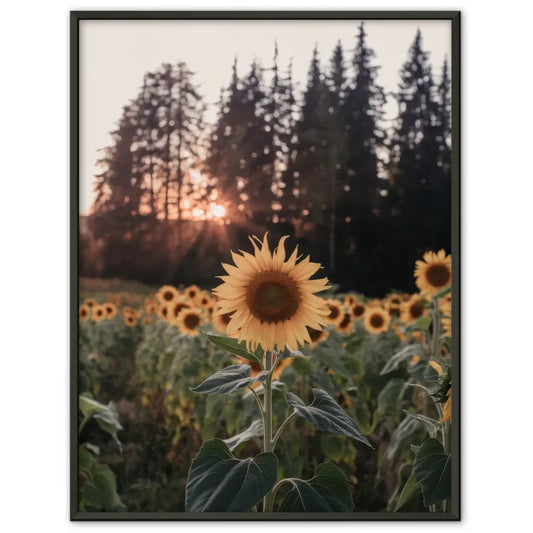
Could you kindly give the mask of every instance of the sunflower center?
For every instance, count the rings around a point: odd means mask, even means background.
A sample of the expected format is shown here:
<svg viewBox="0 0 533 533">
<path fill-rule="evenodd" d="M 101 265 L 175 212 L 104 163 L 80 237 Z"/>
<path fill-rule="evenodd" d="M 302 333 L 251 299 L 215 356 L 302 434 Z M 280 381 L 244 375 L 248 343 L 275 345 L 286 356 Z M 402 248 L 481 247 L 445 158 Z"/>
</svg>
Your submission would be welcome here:
<svg viewBox="0 0 533 533">
<path fill-rule="evenodd" d="M 345 314 L 340 324 L 339 325 L 340 328 L 345 328 L 349 325 L 351 317 L 349 313 L 345 313 Z"/>
<path fill-rule="evenodd" d="M 426 277 L 428 281 L 432 286 L 437 287 L 445 286 L 450 279 L 450 272 L 446 265 L 442 264 L 434 264 L 429 266 L 426 273 Z"/>
<path fill-rule="evenodd" d="M 335 306 L 329 306 L 330 311 L 329 318 L 333 320 L 337 319 L 339 315 L 339 309 Z"/>
<path fill-rule="evenodd" d="M 382 316 L 378 314 L 373 314 L 370 320 L 371 325 L 376 328 L 378 328 L 382 326 L 384 322 L 384 320 Z"/>
<path fill-rule="evenodd" d="M 299 291 L 295 281 L 285 273 L 281 272 L 261 272 L 253 278 L 246 290 L 246 299 L 249 310 L 254 316 L 263 322 L 276 322 L 288 320 L 295 314 L 299 306 Z"/>
<path fill-rule="evenodd" d="M 184 309 L 191 307 L 188 304 L 181 302 L 177 304 L 176 305 L 174 308 L 174 316 L 177 317 L 181 310 Z"/>
<path fill-rule="evenodd" d="M 353 315 L 356 317 L 362 316 L 365 310 L 364 306 L 360 305 L 356 305 L 353 309 Z"/>
<path fill-rule="evenodd" d="M 194 329 L 199 325 L 200 321 L 200 319 L 198 315 L 192 313 L 185 316 L 184 321 L 184 325 L 189 329 Z"/>
<path fill-rule="evenodd" d="M 400 309 L 396 307 L 392 307 L 389 309 L 389 313 L 391 317 L 399 317 L 400 315 Z"/>
<path fill-rule="evenodd" d="M 173 298 L 173 293 L 171 291 L 167 291 L 163 294 L 163 298 L 168 301 L 171 301 Z"/>
<path fill-rule="evenodd" d="M 416 303 L 412 305 L 410 309 L 410 313 L 413 318 L 419 318 L 422 314 L 423 310 L 423 306 L 418 303 Z"/>
</svg>

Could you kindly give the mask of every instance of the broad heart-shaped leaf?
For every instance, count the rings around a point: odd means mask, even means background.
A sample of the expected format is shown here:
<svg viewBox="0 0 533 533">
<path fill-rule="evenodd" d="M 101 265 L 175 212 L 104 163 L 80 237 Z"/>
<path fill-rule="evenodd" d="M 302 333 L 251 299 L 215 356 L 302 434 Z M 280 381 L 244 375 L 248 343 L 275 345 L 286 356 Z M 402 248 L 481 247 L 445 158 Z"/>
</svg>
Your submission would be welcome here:
<svg viewBox="0 0 533 533">
<path fill-rule="evenodd" d="M 318 466 L 312 479 L 307 481 L 296 479 L 289 480 L 293 486 L 283 499 L 278 510 L 282 512 L 349 512 L 353 510 L 353 505 L 348 482 L 343 472 L 337 467 L 331 463 L 325 463 Z"/>
<path fill-rule="evenodd" d="M 100 428 L 111 436 L 122 452 L 122 445 L 118 437 L 117 432 L 123 429 L 119 421 L 118 414 L 112 401 L 107 405 L 102 404 L 93 399 L 90 394 L 85 393 L 79 396 L 79 408 L 84 417 L 80 425 L 80 433 L 84 426 L 88 423 L 91 418 L 95 420 Z"/>
<path fill-rule="evenodd" d="M 270 372 L 262 371 L 256 377 L 250 377 L 252 369 L 250 365 L 246 364 L 238 364 L 229 366 L 215 373 L 199 385 L 190 389 L 193 392 L 205 394 L 228 394 L 240 389 L 245 388 L 258 381 L 264 381 Z"/>
<path fill-rule="evenodd" d="M 335 401 L 328 393 L 321 389 L 313 389 L 314 398 L 312 403 L 307 407 L 301 399 L 294 394 L 290 392 L 286 394 L 286 400 L 289 406 L 293 407 L 298 415 L 305 419 L 308 423 L 320 430 L 335 434 L 348 436 L 360 441 L 372 448 L 372 446 L 357 425 Z"/>
<path fill-rule="evenodd" d="M 422 347 L 418 344 L 413 344 L 405 347 L 401 350 L 393 355 L 391 357 L 387 362 L 381 371 L 379 375 L 384 375 L 388 373 L 397 368 L 400 363 L 406 359 L 413 356 L 413 355 L 423 353 Z"/>
<path fill-rule="evenodd" d="M 253 421 L 248 428 L 240 433 L 233 436 L 223 441 L 228 447 L 231 452 L 236 448 L 242 443 L 247 441 L 255 437 L 259 437 L 263 435 L 263 422 L 259 419 Z"/>
<path fill-rule="evenodd" d="M 451 494 L 451 455 L 444 453 L 442 445 L 437 439 L 432 438 L 428 438 L 421 446 L 418 450 L 413 468 L 416 480 L 421 487 L 424 501 L 424 505 L 428 506 L 449 498 Z"/>
<path fill-rule="evenodd" d="M 221 349 L 248 360 L 256 362 L 263 368 L 263 356 L 262 358 L 263 351 L 258 349 L 253 353 L 247 350 L 244 342 L 239 343 L 237 339 L 206 334 L 205 335 L 208 340 Z"/>
<path fill-rule="evenodd" d="M 265 496 L 276 482 L 278 473 L 278 461 L 274 453 L 270 452 L 263 453 L 253 458 L 239 460 L 233 456 L 225 443 L 218 439 L 212 439 L 203 444 L 198 454 L 192 462 L 188 477 L 186 488 L 185 506 L 186 512 L 247 512 Z"/>
</svg>

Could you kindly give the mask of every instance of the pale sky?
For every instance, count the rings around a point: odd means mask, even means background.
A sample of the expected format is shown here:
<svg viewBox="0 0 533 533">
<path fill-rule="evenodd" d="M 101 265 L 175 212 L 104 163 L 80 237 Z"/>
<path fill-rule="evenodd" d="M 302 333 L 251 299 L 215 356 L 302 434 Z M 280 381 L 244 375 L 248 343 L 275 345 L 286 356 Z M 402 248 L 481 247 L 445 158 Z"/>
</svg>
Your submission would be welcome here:
<svg viewBox="0 0 533 533">
<path fill-rule="evenodd" d="M 271 67 L 275 40 L 279 49 L 278 67 L 284 72 L 291 57 L 293 62 L 293 78 L 297 85 L 297 97 L 305 87 L 308 68 L 315 42 L 318 46 L 321 65 L 326 68 L 338 39 L 342 43 L 346 61 L 351 59 L 360 20 L 335 20 L 325 21 L 283 20 L 238 21 L 210 20 L 141 21 L 81 20 L 80 25 L 80 214 L 87 213 L 93 201 L 93 187 L 97 150 L 111 144 L 110 134 L 120 117 L 123 105 L 137 96 L 145 73 L 165 62 L 172 63 L 183 61 L 196 73 L 195 79 L 206 102 L 216 104 L 221 86 L 228 86 L 234 57 L 238 55 L 238 74 L 244 75 L 253 59 L 257 58 L 264 67 Z M 396 91 L 399 80 L 399 71 L 406 58 L 417 28 L 422 31 L 423 49 L 429 53 L 435 80 L 439 79 L 444 56 L 451 65 L 451 21 L 404 20 L 364 21 L 368 45 L 376 52 L 375 63 L 381 66 L 377 81 L 388 91 Z M 394 118 L 397 108 L 390 97 L 386 110 L 387 118 Z M 213 122 L 216 115 L 216 105 L 210 107 L 205 117 L 208 122 Z"/>
</svg>

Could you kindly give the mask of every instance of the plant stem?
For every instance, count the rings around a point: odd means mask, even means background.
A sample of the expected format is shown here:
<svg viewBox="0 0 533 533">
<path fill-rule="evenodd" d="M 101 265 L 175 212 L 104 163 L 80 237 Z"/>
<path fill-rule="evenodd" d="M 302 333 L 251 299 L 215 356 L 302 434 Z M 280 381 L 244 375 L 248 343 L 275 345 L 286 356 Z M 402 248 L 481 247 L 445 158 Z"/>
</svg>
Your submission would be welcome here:
<svg viewBox="0 0 533 533">
<path fill-rule="evenodd" d="M 264 433 L 263 452 L 271 452 L 273 448 L 272 437 L 272 373 L 266 379 L 264 383 Z M 273 492 L 271 491 L 264 497 L 263 506 L 263 512 L 272 512 L 273 508 Z M 265 354 L 265 370 L 268 371 L 272 370 L 272 352 L 268 351 Z"/>
</svg>

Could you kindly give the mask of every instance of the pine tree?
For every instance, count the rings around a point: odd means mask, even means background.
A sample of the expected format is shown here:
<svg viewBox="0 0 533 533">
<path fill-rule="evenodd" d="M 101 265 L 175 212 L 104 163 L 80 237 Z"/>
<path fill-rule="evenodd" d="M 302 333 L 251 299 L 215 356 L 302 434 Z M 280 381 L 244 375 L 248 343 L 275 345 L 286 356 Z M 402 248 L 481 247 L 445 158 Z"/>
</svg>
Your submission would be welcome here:
<svg viewBox="0 0 533 533">
<path fill-rule="evenodd" d="M 380 124 L 383 114 L 385 99 L 383 88 L 377 83 L 378 67 L 373 64 L 374 52 L 367 44 L 364 23 L 360 24 L 353 60 L 354 77 L 350 79 L 345 100 L 344 113 L 346 118 L 345 127 L 349 152 L 347 164 L 347 179 L 345 185 L 345 201 L 342 206 L 342 214 L 348 219 L 346 223 L 349 229 L 355 236 L 358 246 L 365 246 L 371 234 L 367 229 L 375 224 L 375 215 L 378 204 L 380 163 L 378 151 L 383 144 L 384 134 Z"/>
<path fill-rule="evenodd" d="M 390 191 L 391 219 L 390 230 L 399 252 L 396 258 L 398 262 L 397 271 L 400 279 L 405 278 L 414 261 L 427 249 L 438 246 L 440 227 L 451 224 L 448 216 L 444 220 L 436 210 L 443 200 L 437 192 L 440 188 L 438 181 L 443 175 L 438 165 L 440 153 L 437 122 L 438 107 L 434 82 L 427 52 L 422 50 L 422 37 L 419 29 L 408 52 L 408 58 L 401 71 L 401 81 L 397 97 L 400 109 L 400 114 L 391 140 Z"/>
</svg>

